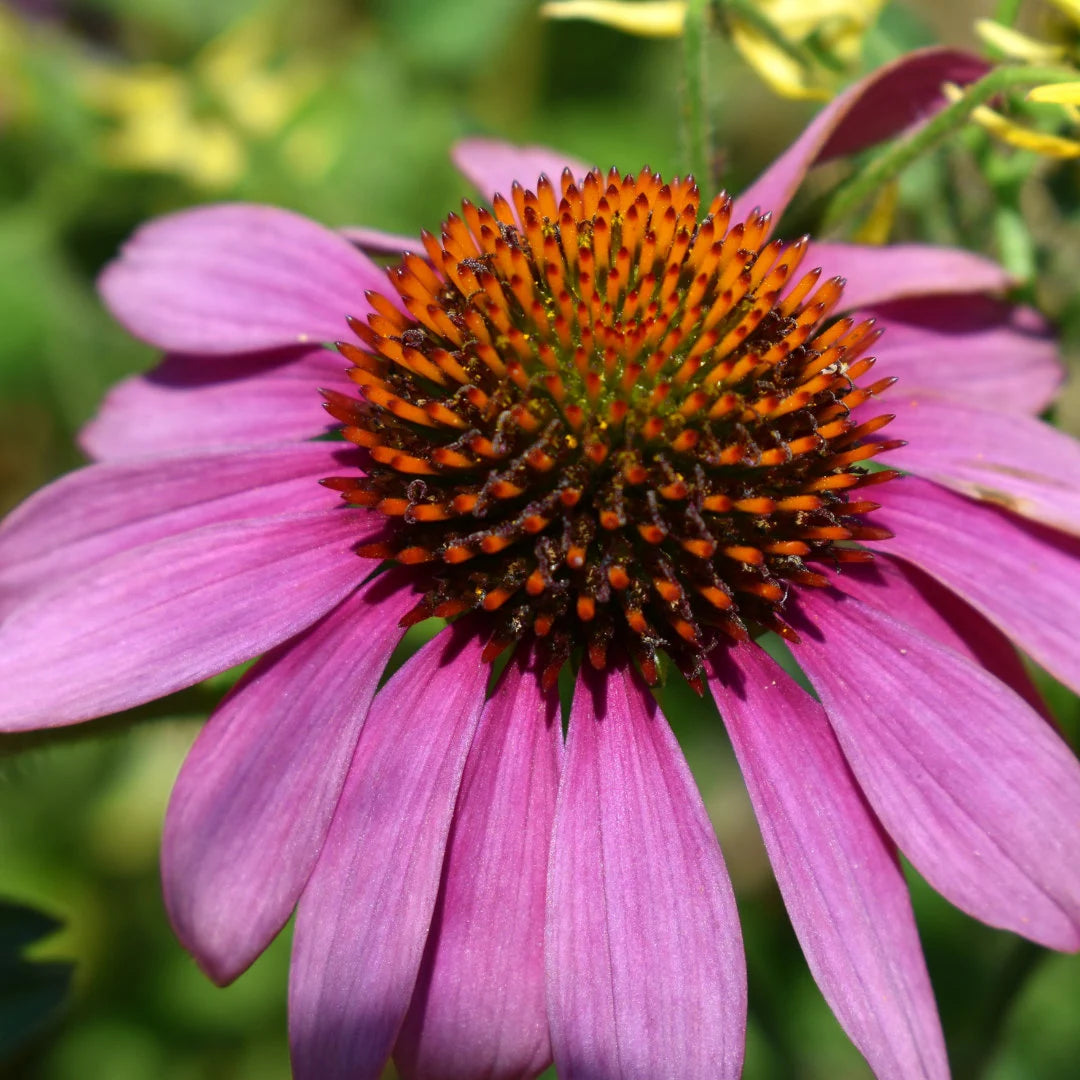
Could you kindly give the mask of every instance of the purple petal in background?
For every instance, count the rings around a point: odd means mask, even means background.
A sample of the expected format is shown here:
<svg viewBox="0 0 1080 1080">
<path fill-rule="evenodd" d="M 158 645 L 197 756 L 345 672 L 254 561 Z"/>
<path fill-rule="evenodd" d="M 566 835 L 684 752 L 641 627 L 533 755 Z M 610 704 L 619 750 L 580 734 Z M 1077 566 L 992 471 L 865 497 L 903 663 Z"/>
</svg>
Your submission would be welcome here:
<svg viewBox="0 0 1080 1080">
<path fill-rule="evenodd" d="M 497 192 L 509 200 L 514 180 L 533 191 L 541 173 L 545 173 L 556 185 L 565 168 L 569 168 L 576 178 L 581 179 L 590 168 L 567 154 L 542 146 L 518 146 L 498 140 L 475 137 L 461 140 L 453 146 L 452 155 L 455 165 L 489 202 Z"/>
<path fill-rule="evenodd" d="M 859 151 L 928 118 L 946 103 L 941 88 L 946 81 L 962 85 L 979 78 L 989 70 L 989 63 L 966 53 L 949 49 L 933 48 L 912 52 L 865 77 L 824 107 L 802 134 L 742 195 L 736 204 L 734 220 L 745 218 L 754 206 L 773 213 L 777 222 L 809 169 L 817 163 Z"/>
<path fill-rule="evenodd" d="M 878 358 L 878 372 L 899 377 L 899 387 L 882 401 L 887 406 L 895 394 L 931 393 L 984 408 L 1035 415 L 1047 407 L 1059 389 L 1064 373 L 1058 346 L 1050 327 L 1034 310 L 984 296 L 969 294 L 920 298 L 886 304 L 857 314 L 855 318 L 875 317 L 886 332 L 872 350 Z"/>
<path fill-rule="evenodd" d="M 289 516 L 247 519 L 199 528 L 113 556 L 36 594 L 0 624 L 0 730 L 15 731 L 63 725 L 124 710 L 192 684 L 261 653 L 306 628 L 333 607 L 371 571 L 372 563 L 357 556 L 353 549 L 372 533 L 372 516 L 364 511 L 336 509 Z"/>
<path fill-rule="evenodd" d="M 381 1074 L 410 1003 L 438 891 L 447 836 L 465 761 L 483 704 L 489 667 L 479 659 L 484 642 L 473 635 L 445 633 L 428 644 L 406 663 L 377 695 L 364 727 L 346 784 L 318 863 L 300 901 L 294 940 L 289 1003 L 293 1067 L 296 1080 L 376 1080 Z"/>
<path fill-rule="evenodd" d="M 889 436 L 908 440 L 908 444 L 889 454 L 889 464 L 919 475 L 977 499 L 1004 506 L 1020 515 L 1080 535 L 1080 442 L 1045 423 L 1026 416 L 978 408 L 959 402 L 894 393 L 888 397 L 888 409 L 897 416 L 888 429 Z"/>
<path fill-rule="evenodd" d="M 403 1077 L 427 1080 L 511 1080 L 538 1075 L 552 1061 L 546 1010 L 543 953 L 547 865 L 562 752 L 562 731 L 557 694 L 543 694 L 534 673 L 513 661 L 483 713 L 466 766 L 452 826 L 440 894 L 410 1011 L 396 1045 L 395 1060 Z"/>
<path fill-rule="evenodd" d="M 223 204 L 182 211 L 153 221 L 139 229 L 103 273 L 98 285 L 109 310 L 132 334 L 164 350 L 212 354 L 234 353 L 340 339 L 347 331 L 345 317 L 366 315 L 365 289 L 392 293 L 383 272 L 343 237 L 299 215 L 273 207 L 245 204 Z"/>
<path fill-rule="evenodd" d="M 341 228 L 337 231 L 352 244 L 364 251 L 377 255 L 399 257 L 405 252 L 423 251 L 422 243 L 418 237 L 387 233 L 370 227 L 358 226 Z"/>
<path fill-rule="evenodd" d="M 714 654 L 711 689 L 729 733 L 791 921 L 817 983 L 840 1022 L 880 1080 L 949 1077 L 944 1042 L 907 889 L 894 848 L 863 799 L 821 707 L 755 644 Z"/>
<path fill-rule="evenodd" d="M 808 253 L 808 265 L 822 267 L 824 278 L 839 275 L 847 279 L 841 304 L 846 311 L 890 302 L 939 294 L 1001 292 L 1015 285 L 1015 279 L 1000 265 L 982 256 L 959 249 L 917 244 L 899 244 L 879 247 L 832 242 L 814 242 Z"/>
<path fill-rule="evenodd" d="M 896 536 L 873 546 L 921 568 L 966 600 L 1051 673 L 1080 693 L 1080 651 L 1075 630 L 1080 623 L 1080 540 L 950 492 L 929 481 L 910 476 L 902 481 L 878 486 L 873 496 L 883 507 L 874 513 L 874 523 L 891 528 Z"/>
<path fill-rule="evenodd" d="M 286 922 L 319 855 L 366 715 L 387 660 L 404 632 L 396 623 L 417 599 L 410 589 L 395 589 L 385 574 L 351 595 L 315 626 L 260 660 L 210 718 L 185 761 L 170 800 L 162 843 L 162 876 L 166 905 L 178 938 L 218 984 L 230 982 L 258 956 Z"/>
<path fill-rule="evenodd" d="M 556 810 L 550 872 L 547 939 L 548 1005 L 555 1062 L 561 1080 L 647 1080 L 676 1075 L 682 1080 L 734 1080 L 742 1071 L 746 997 L 744 959 L 731 887 L 714 832 L 678 744 L 644 684 L 632 672 L 612 669 L 600 675 L 584 664 L 573 702 L 565 763 Z"/>
<path fill-rule="evenodd" d="M 898 846 L 930 884 L 961 909 L 991 925 L 1011 930 L 1051 948 L 1080 949 L 1080 764 L 1049 724 L 1009 689 L 978 666 L 911 627 L 852 598 L 805 589 L 799 602 L 808 619 L 795 622 L 803 637 L 794 654 L 818 692 L 850 767 L 873 809 Z"/>
<path fill-rule="evenodd" d="M 171 355 L 149 373 L 126 379 L 110 390 L 96 416 L 82 430 L 78 439 L 86 454 L 98 460 L 115 460 L 181 450 L 202 450 L 228 446 L 249 446 L 318 437 L 337 423 L 322 409 L 321 387 L 357 396 L 356 387 L 346 375 L 350 363 L 331 350 L 318 348 L 216 358 Z"/>
</svg>

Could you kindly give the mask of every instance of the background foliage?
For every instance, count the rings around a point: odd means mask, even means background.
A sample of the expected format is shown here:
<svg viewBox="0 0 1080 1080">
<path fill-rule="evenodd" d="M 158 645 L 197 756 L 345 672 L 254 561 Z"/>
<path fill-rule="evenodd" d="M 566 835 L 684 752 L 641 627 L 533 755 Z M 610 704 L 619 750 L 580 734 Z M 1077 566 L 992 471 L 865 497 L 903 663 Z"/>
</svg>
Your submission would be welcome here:
<svg viewBox="0 0 1080 1080">
<path fill-rule="evenodd" d="M 631 38 L 585 23 L 540 23 L 531 0 L 126 0 L 26 0 L 0 7 L 0 511 L 80 460 L 73 438 L 111 382 L 153 363 L 153 355 L 111 323 L 94 296 L 93 277 L 133 227 L 153 215 L 211 199 L 255 199 L 293 208 L 333 225 L 371 225 L 408 234 L 434 225 L 469 190 L 447 158 L 452 141 L 472 132 L 547 143 L 600 165 L 679 171 L 679 43 Z M 179 764 L 222 682 L 144 708 L 140 724 L 103 721 L 64 741 L 0 741 L 0 1074 L 30 1080 L 286 1080 L 285 998 L 287 933 L 232 988 L 213 989 L 171 937 L 162 907 L 156 869 L 162 812 Z M 894 237 L 963 245 L 1001 257 L 1026 278 L 1028 296 L 1058 321 L 1068 351 L 1080 345 L 1080 202 L 1077 167 L 994 147 L 974 128 L 906 172 L 901 183 Z M 751 974 L 747 1080 L 853 1080 L 869 1075 L 817 993 L 788 926 L 736 768 L 715 715 L 688 695 L 670 707 L 725 850 L 740 904 Z M 1061 1080 L 1079 1075 L 1080 961 L 1051 955 L 962 917 L 912 875 L 918 917 L 958 1079 Z M 711 106 L 721 150 L 716 164 L 725 187 L 738 190 L 799 130 L 815 106 L 777 98 L 722 40 L 710 51 Z M 974 45 L 969 23 L 992 5 L 892 2 L 863 43 L 863 69 L 933 40 Z M 839 173 L 829 172 L 794 206 L 788 232 L 811 227 Z M 1080 712 L 1075 699 L 1044 679 L 1057 714 L 1075 744 Z M 1075 435 L 1080 429 L 1080 402 L 1072 392 L 1054 417 Z"/>
</svg>

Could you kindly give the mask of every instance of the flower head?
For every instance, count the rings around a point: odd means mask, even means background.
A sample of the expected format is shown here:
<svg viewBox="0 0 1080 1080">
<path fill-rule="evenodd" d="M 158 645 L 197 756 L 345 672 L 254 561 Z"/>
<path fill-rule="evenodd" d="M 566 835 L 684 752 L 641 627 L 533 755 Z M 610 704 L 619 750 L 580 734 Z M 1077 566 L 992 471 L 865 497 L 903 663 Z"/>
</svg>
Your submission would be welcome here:
<svg viewBox="0 0 1080 1080">
<path fill-rule="evenodd" d="M 1048 723 L 1013 642 L 1072 686 L 1080 686 L 1073 631 L 1080 580 L 1080 449 L 1037 419 L 1060 379 L 1053 345 L 1038 315 L 999 298 L 1010 279 L 991 262 L 949 249 L 773 241 L 768 233 L 811 164 L 876 142 L 939 108 L 941 83 L 978 78 L 982 64 L 938 50 L 898 62 L 836 100 L 738 202 L 717 197 L 702 216 L 693 182 L 592 171 L 552 153 L 471 139 L 455 155 L 486 198 L 402 253 L 400 239 L 361 234 L 400 256 L 388 277 L 343 237 L 281 210 L 230 205 L 181 213 L 141 229 L 101 279 L 104 298 L 126 325 L 170 354 L 157 371 L 117 387 L 83 438 L 96 463 L 35 495 L 0 527 L 0 722 L 8 731 L 68 723 L 127 708 L 262 654 L 205 726 L 180 774 L 166 821 L 162 878 L 178 936 L 218 982 L 239 975 L 298 908 L 290 991 L 294 1071 L 299 1078 L 377 1077 L 391 1054 L 407 1077 L 536 1077 L 553 1058 L 561 1075 L 734 1077 L 740 1074 L 747 990 L 734 899 L 719 848 L 679 747 L 647 688 L 668 656 L 717 701 L 749 789 L 779 884 L 811 970 L 840 1021 L 879 1077 L 945 1077 L 947 1059 L 896 848 L 946 897 L 975 916 L 1055 948 L 1080 948 L 1080 766 Z M 404 624 L 429 613 L 454 620 L 378 688 Z M 806 694 L 754 640 L 764 628 L 782 632 L 819 698 Z M 575 685 L 565 740 L 552 675 L 569 663 Z M 886 448 L 903 479 L 864 464 Z M 493 656 L 514 649 L 491 688 Z M 898 377 L 883 416 L 875 396 Z"/>
<path fill-rule="evenodd" d="M 895 380 L 868 380 L 874 360 L 862 357 L 879 335 L 872 320 L 822 323 L 842 297 L 843 279 L 796 274 L 808 242 L 766 241 L 771 215 L 756 212 L 732 226 L 732 199 L 720 194 L 699 222 L 699 194 L 694 182 L 588 171 L 579 182 L 566 168 L 560 190 L 542 176 L 534 193 L 515 183 L 509 200 L 495 194 L 492 213 L 466 202 L 463 217 L 451 216 L 439 238 L 423 234 L 428 259 L 409 254 L 392 273 L 397 303 L 373 293 L 374 315 L 351 326 L 366 347 L 340 344 L 363 399 L 327 391 L 327 409 L 372 457 L 363 474 L 329 479 L 350 505 L 371 506 L 394 522 L 386 537 L 360 548 L 362 555 L 435 568 L 433 580 L 412 618 L 477 611 L 495 614 L 485 660 L 533 634 L 548 646 L 544 685 L 551 686 L 574 645 L 583 644 L 595 669 L 605 669 L 610 649 L 634 655 L 649 682 L 658 681 L 658 650 L 664 650 L 700 688 L 703 657 L 718 637 L 748 641 L 748 624 L 798 638 L 780 616 L 789 586 L 828 584 L 806 561 L 864 561 L 868 553 L 837 542 L 881 538 L 861 517 L 878 505 L 851 494 L 895 474 L 854 467 L 893 445 L 871 438 L 891 417 L 854 422 L 849 416 Z"/>
</svg>

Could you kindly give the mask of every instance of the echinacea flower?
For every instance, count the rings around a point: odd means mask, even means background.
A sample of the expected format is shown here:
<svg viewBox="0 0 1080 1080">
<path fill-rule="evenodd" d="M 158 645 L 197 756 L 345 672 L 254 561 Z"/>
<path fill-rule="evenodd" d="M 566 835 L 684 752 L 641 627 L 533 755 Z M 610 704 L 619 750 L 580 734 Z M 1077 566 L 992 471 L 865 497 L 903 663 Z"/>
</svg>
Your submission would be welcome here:
<svg viewBox="0 0 1080 1080">
<path fill-rule="evenodd" d="M 1074 631 L 1080 586 L 1080 450 L 1038 419 L 1060 380 L 1054 347 L 1038 315 L 1000 299 L 1011 280 L 997 265 L 959 250 L 771 241 L 770 230 L 812 164 L 866 147 L 923 119 L 942 104 L 941 84 L 978 78 L 984 66 L 960 53 L 914 53 L 839 97 L 739 200 L 713 199 L 702 218 L 694 183 L 590 171 L 551 152 L 472 140 L 457 147 L 457 161 L 491 201 L 490 211 L 469 203 L 385 274 L 342 237 L 280 209 L 232 205 L 183 212 L 140 229 L 100 282 L 107 304 L 131 330 L 169 354 L 158 370 L 118 386 L 83 438 L 97 462 L 34 495 L 0 528 L 0 724 L 8 731 L 72 723 L 131 707 L 262 654 L 210 719 L 181 770 L 166 819 L 162 879 L 175 931 L 212 978 L 227 983 L 246 968 L 298 907 L 290 991 L 292 1057 L 299 1080 L 377 1077 L 391 1054 L 405 1077 L 535 1077 L 553 1059 L 561 1077 L 729 1078 L 741 1073 L 747 990 L 734 900 L 716 838 L 676 741 L 647 688 L 667 661 L 716 698 L 743 771 L 778 881 L 810 968 L 842 1025 L 880 1078 L 946 1077 L 947 1058 L 897 849 L 946 897 L 973 916 L 1059 950 L 1080 948 L 1080 766 L 1048 721 L 1015 647 L 1080 689 Z M 454 621 L 377 688 L 404 625 L 432 613 Z M 766 628 L 785 636 L 820 700 L 803 691 L 754 640 Z M 567 663 L 578 670 L 565 743 L 553 679 Z M 491 658 L 512 652 L 490 693 Z"/>
</svg>

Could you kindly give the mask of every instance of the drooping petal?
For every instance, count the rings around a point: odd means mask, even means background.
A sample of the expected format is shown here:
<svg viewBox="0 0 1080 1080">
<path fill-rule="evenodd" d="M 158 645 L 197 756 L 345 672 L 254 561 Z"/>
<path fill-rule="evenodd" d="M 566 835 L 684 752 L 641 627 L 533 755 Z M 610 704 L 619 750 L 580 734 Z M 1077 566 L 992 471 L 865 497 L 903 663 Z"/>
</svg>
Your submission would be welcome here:
<svg viewBox="0 0 1080 1080">
<path fill-rule="evenodd" d="M 895 615 L 899 620 L 918 629 L 922 633 L 977 663 L 1012 689 L 1038 712 L 1050 718 L 1046 706 L 1013 645 L 997 628 L 957 595 L 914 566 L 880 555 L 870 566 L 846 566 L 843 573 L 834 575 L 831 580 L 835 587 L 868 605 Z"/>
<path fill-rule="evenodd" d="M 980 255 L 959 249 L 919 244 L 898 244 L 879 247 L 835 242 L 815 242 L 809 252 L 811 265 L 822 268 L 824 277 L 839 275 L 846 278 L 842 303 L 844 310 L 852 310 L 906 299 L 952 293 L 1001 293 L 1015 284 L 1015 279 L 1000 265 Z"/>
<path fill-rule="evenodd" d="M 166 905 L 177 937 L 219 985 L 231 981 L 257 957 L 287 921 L 314 866 L 330 823 L 364 721 L 387 660 L 404 632 L 397 622 L 417 598 L 409 589 L 395 589 L 389 575 L 382 575 L 347 598 L 319 623 L 259 661 L 212 716 L 186 759 L 170 799 L 162 843 L 162 878 Z"/>
<path fill-rule="evenodd" d="M 922 298 L 885 304 L 855 316 L 875 316 L 886 332 L 872 350 L 878 358 L 878 372 L 899 378 L 899 387 L 882 402 L 887 406 L 894 394 L 918 394 L 927 392 L 998 411 L 1037 415 L 1054 399 L 1062 381 L 1064 371 L 1055 339 L 1047 322 L 1032 309 L 983 296 L 968 294 Z"/>
<path fill-rule="evenodd" d="M 489 202 L 497 192 L 509 200 L 513 182 L 517 181 L 532 191 L 541 173 L 546 174 L 556 184 L 567 167 L 578 180 L 589 170 L 588 166 L 573 158 L 556 150 L 541 146 L 518 146 L 498 140 L 476 137 L 460 140 L 452 149 L 453 162 L 462 173 Z"/>
<path fill-rule="evenodd" d="M 349 454 L 337 443 L 313 443 L 256 450 L 153 458 L 119 464 L 93 465 L 73 472 L 38 491 L 0 523 L 0 607 L 39 585 L 50 583 L 124 551 L 208 525 L 248 518 L 335 508 L 341 501 L 317 481 L 343 468 L 337 457 Z"/>
<path fill-rule="evenodd" d="M 799 138 L 745 191 L 736 204 L 734 220 L 742 220 L 754 206 L 773 213 L 777 221 L 806 174 L 813 165 L 866 148 L 930 116 L 947 102 L 941 88 L 946 81 L 962 85 L 981 77 L 989 68 L 987 62 L 960 51 L 934 48 L 913 52 L 869 75 L 838 96 L 818 114 Z"/>
<path fill-rule="evenodd" d="M 349 365 L 339 354 L 322 348 L 214 358 L 171 355 L 150 373 L 128 378 L 110 390 L 96 416 L 80 431 L 79 444 L 90 457 L 99 460 L 116 460 L 168 452 L 276 443 L 318 437 L 336 423 L 325 412 L 319 390 L 326 388 L 356 396 L 356 388 L 345 373 Z"/>
<path fill-rule="evenodd" d="M 795 656 L 818 692 L 852 771 L 881 822 L 921 874 L 953 904 L 991 925 L 1010 930 L 1055 949 L 1080 949 L 1080 764 L 1054 730 L 1018 696 L 978 666 L 911 627 L 852 598 L 806 589 L 799 599 L 808 621 L 796 623 L 803 637 Z"/>
<path fill-rule="evenodd" d="M 445 633 L 410 659 L 377 695 L 362 732 L 344 790 L 318 862 L 299 904 L 294 941 L 289 1000 L 293 1067 L 296 1080 L 373 1080 L 381 1074 L 411 999 L 437 895 L 446 842 L 464 764 L 484 700 L 488 666 L 481 661 L 482 640 Z"/>
<path fill-rule="evenodd" d="M 683 1080 L 730 1080 L 741 1075 L 746 1001 L 744 960 L 731 887 L 713 829 L 677 742 L 644 685 L 629 672 L 596 674 L 586 665 L 573 702 L 565 763 L 557 804 L 549 876 L 549 907 L 547 931 L 548 1006 L 555 1063 L 561 1080 L 642 1080 L 677 1075 Z"/>
<path fill-rule="evenodd" d="M 339 233 L 352 244 L 364 251 L 378 255 L 399 257 L 405 252 L 410 251 L 414 252 L 422 250 L 422 244 L 419 238 L 389 233 L 365 226 L 339 228 Z"/>
<path fill-rule="evenodd" d="M 944 1042 L 907 889 L 894 849 L 865 801 L 847 765 L 821 707 L 755 644 L 715 654 L 710 686 L 729 733 L 791 921 L 815 979 L 840 1022 L 880 1080 L 948 1077 Z"/>
<path fill-rule="evenodd" d="M 346 315 L 363 316 L 368 310 L 364 290 L 388 291 L 384 273 L 342 236 L 297 214 L 269 206 L 224 204 L 182 211 L 153 221 L 138 230 L 100 277 L 99 288 L 110 311 L 132 334 L 164 350 L 208 354 L 225 354 L 336 340 L 346 335 Z"/>
<path fill-rule="evenodd" d="M 537 1076 L 552 1061 L 546 1010 L 543 954 L 547 865 L 562 752 L 562 733 L 557 694 L 543 694 L 534 673 L 514 661 L 484 711 L 467 762 L 449 840 L 440 893 L 412 1004 L 396 1046 L 395 1059 L 402 1076 L 419 1080 L 515 1080 Z"/>
<path fill-rule="evenodd" d="M 306 628 L 333 607 L 370 572 L 372 563 L 357 557 L 353 549 L 373 532 L 371 515 L 364 511 L 336 509 L 268 518 L 254 518 L 211 525 L 120 553 L 33 595 L 0 625 L 0 730 L 14 731 L 63 725 L 127 709 L 192 684 L 261 653 Z"/>
<path fill-rule="evenodd" d="M 896 537 L 873 545 L 921 568 L 967 601 L 1061 681 L 1080 692 L 1080 652 L 1076 645 L 1076 628 L 1080 623 L 1080 540 L 947 491 L 933 483 L 914 477 L 876 487 L 874 497 L 883 507 L 874 513 L 874 523 L 892 529 Z"/>
<path fill-rule="evenodd" d="M 1080 535 L 1080 442 L 1037 419 L 978 408 L 959 402 L 896 393 L 889 396 L 888 409 L 897 415 L 888 430 L 890 438 L 906 439 L 909 444 L 891 453 L 888 464 L 914 473 L 979 500 L 1005 506 L 1017 514 Z"/>
</svg>

